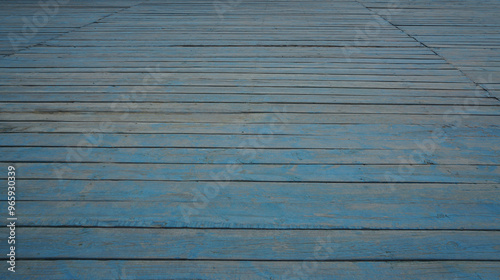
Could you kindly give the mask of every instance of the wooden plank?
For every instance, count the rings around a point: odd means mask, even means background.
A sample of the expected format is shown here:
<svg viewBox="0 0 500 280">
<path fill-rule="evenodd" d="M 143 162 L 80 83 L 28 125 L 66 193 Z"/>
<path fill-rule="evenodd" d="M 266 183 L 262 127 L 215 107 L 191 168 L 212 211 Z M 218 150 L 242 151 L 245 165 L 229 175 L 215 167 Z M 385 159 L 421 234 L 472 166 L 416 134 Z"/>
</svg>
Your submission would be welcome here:
<svg viewBox="0 0 500 280">
<path fill-rule="evenodd" d="M 290 124 L 286 123 L 278 124 L 236 124 L 232 125 L 215 123 L 210 124 L 202 123 L 149 123 L 145 122 L 139 123 L 129 123 L 123 122 L 102 124 L 94 122 L 0 122 L 0 131 L 7 133 L 23 132 L 28 133 L 79 133 L 83 131 L 90 131 L 99 127 L 99 133 L 113 133 L 117 131 L 132 134 L 238 134 L 261 135 L 271 138 L 275 135 L 330 135 L 337 137 L 346 133 L 351 137 L 360 137 L 365 134 L 369 137 L 377 136 L 384 133 L 388 139 L 393 139 L 398 135 L 410 138 L 417 134 L 414 139 L 425 138 L 444 138 L 453 137 L 458 134 L 464 137 L 471 137 L 475 138 L 488 137 L 494 140 L 500 136 L 500 128 L 495 126 L 483 127 L 457 127 L 443 128 L 438 126 L 420 125 L 352 124 Z"/>
<path fill-rule="evenodd" d="M 122 79 L 127 80 L 132 83 L 145 80 L 144 79 L 155 75 L 160 76 L 158 80 L 167 78 L 171 81 L 195 81 L 207 79 L 222 82 L 228 80 L 243 81 L 249 79 L 256 81 L 265 81 L 269 80 L 282 81 L 295 81 L 293 82 L 307 81 L 314 83 L 326 81 L 351 81 L 355 80 L 359 82 L 365 81 L 380 82 L 410 82 L 435 83 L 437 82 L 445 84 L 452 83 L 471 83 L 468 79 L 462 76 L 449 76 L 445 78 L 438 76 L 424 76 L 364 75 L 337 74 L 323 75 L 311 74 L 307 75 L 299 74 L 295 74 L 273 73 L 272 75 L 256 73 L 246 73 L 242 74 L 236 73 L 191 73 L 187 74 L 171 73 L 163 73 L 159 74 L 143 73 L 66 73 L 31 73 L 27 74 L 21 73 L 3 73 L 0 81 L 4 84 L 10 84 L 8 80 L 18 81 L 28 79 L 29 82 L 40 82 L 49 79 L 55 79 L 70 80 L 77 84 L 83 81 L 94 80 L 118 80 Z"/>
<path fill-rule="evenodd" d="M 191 67 L 180 66 L 174 67 L 172 65 L 167 69 L 154 69 L 142 67 L 122 67 L 118 68 L 106 67 L 53 67 L 44 69 L 44 73 L 140 73 L 150 73 L 153 71 L 160 73 L 209 73 L 213 72 L 220 73 L 230 73 L 253 74 L 257 73 L 266 74 L 274 74 L 278 73 L 285 74 L 300 74 L 304 76 L 315 75 L 337 75 L 341 76 L 354 75 L 358 75 L 363 76 L 367 75 L 390 76 L 424 76 L 429 77 L 456 76 L 459 71 L 444 69 L 358 69 L 354 68 L 340 69 L 333 69 L 320 66 L 322 65 L 298 67 L 286 67 L 286 65 L 273 64 L 268 67 L 262 67 L 256 68 L 243 65 L 238 65 L 239 67 L 209 67 L 200 67 L 195 64 Z M 9 67 L 0 68 L 0 73 L 17 73 L 26 75 L 36 73 L 40 70 L 35 67 L 25 67 L 21 68 Z"/>
<path fill-rule="evenodd" d="M 49 277 L 53 279 L 83 278 L 88 277 L 95 279 L 105 277 L 117 279 L 165 279 L 165 277 L 180 279 L 254 279 L 258 278 L 277 279 L 301 278 L 314 279 L 393 279 L 415 279 L 430 278 L 457 279 L 461 278 L 468 279 L 493 279 L 498 275 L 500 268 L 499 262 L 491 261 L 448 261 L 414 262 L 410 261 L 398 262 L 339 262 L 329 261 L 325 262 L 312 257 L 310 261 L 281 261 L 277 262 L 267 261 L 184 261 L 180 260 L 164 261 L 144 261 L 122 260 L 97 261 L 93 260 L 59 260 L 53 261 L 41 260 L 19 261 L 19 269 L 16 273 L 16 278 L 23 279 L 45 279 Z"/>
<path fill-rule="evenodd" d="M 218 113 L 166 114 L 160 115 L 153 113 L 132 113 L 128 114 L 124 117 L 124 113 L 114 112 L 47 112 L 19 113 L 13 114 L 0 112 L 0 121 L 5 122 L 20 122 L 24 121 L 53 122 L 65 121 L 66 122 L 93 122 L 97 123 L 107 119 L 110 123 L 121 122 L 126 122 L 130 119 L 137 123 L 145 122 L 150 123 L 215 123 L 238 124 L 262 124 L 277 125 L 283 123 L 284 119 L 289 124 L 379 124 L 383 123 L 389 125 L 399 124 L 408 125 L 443 125 L 443 115 L 401 114 L 397 114 L 397 118 L 392 114 L 363 114 L 309 113 Z M 495 126 L 500 120 L 497 116 L 491 115 L 468 115 L 461 119 L 461 125 L 469 127 L 484 127 Z"/>
<path fill-rule="evenodd" d="M 476 106 L 472 103 L 465 104 L 461 106 L 448 105 L 412 104 L 400 104 L 396 105 L 388 104 L 295 104 L 280 103 L 278 104 L 260 103 L 165 103 L 147 102 L 130 104 L 118 102 L 114 103 L 86 102 L 79 103 L 75 102 L 53 102 L 47 103 L 25 102 L 10 102 L 1 104 L 2 112 L 104 112 L 145 113 L 187 113 L 210 112 L 214 113 L 241 112 L 264 112 L 271 113 L 276 112 L 299 113 L 351 113 L 364 114 L 383 113 L 387 114 L 391 113 L 396 114 L 423 114 L 446 115 L 454 114 L 469 115 L 500 115 L 500 108 L 499 104 Z"/>
<path fill-rule="evenodd" d="M 26 228 L 22 227 L 17 229 L 19 243 L 25 245 L 18 248 L 18 252 L 23 258 L 52 259 L 128 259 L 132 256 L 136 259 L 167 260 L 171 259 L 210 260 L 305 260 L 314 256 L 317 246 L 323 246 L 328 253 L 326 260 L 494 260 L 500 260 L 500 236 L 497 232 L 487 231 L 439 231 L 351 230 L 347 231 L 323 230 L 288 230 L 186 229 L 83 228 Z M 1 245 L 2 250 L 7 251 L 6 243 Z M 47 244 L 58 244 L 61 246 L 51 246 Z"/>
<path fill-rule="evenodd" d="M 226 228 L 287 229 L 441 229 L 498 230 L 498 211 L 500 207 L 497 183 L 486 184 L 386 183 L 311 183 L 289 182 L 241 182 L 225 181 L 231 174 L 216 174 L 213 182 L 129 180 L 55 180 L 51 178 L 40 180 L 19 179 L 19 194 L 18 225 L 26 226 L 161 227 Z"/>
<path fill-rule="evenodd" d="M 80 151 L 59 147 L 46 147 L 42 149 L 38 147 L 0 147 L 1 161 L 6 163 L 27 162 L 57 162 L 62 163 L 66 162 L 127 163 L 168 163 L 201 164 L 209 163 L 224 164 L 238 163 L 245 164 L 259 164 L 263 163 L 280 164 L 348 164 L 404 164 L 405 159 L 413 164 L 431 164 L 435 165 L 446 164 L 450 165 L 457 164 L 500 165 L 500 150 L 459 150 L 440 147 L 431 153 L 409 149 L 397 149 L 393 150 L 383 149 L 372 150 L 368 149 L 273 149 L 256 147 L 252 149 L 238 147 L 230 149 L 226 148 L 205 149 L 201 148 L 146 148 L 142 147 L 130 148 L 94 148 L 89 157 Z"/>
<path fill-rule="evenodd" d="M 345 199 L 351 202 L 345 204 L 380 202 L 380 204 L 405 204 L 398 201 L 406 201 L 410 204 L 423 204 L 428 203 L 430 208 L 445 204 L 463 204 L 470 200 L 470 205 L 493 204 L 498 203 L 499 198 L 495 193 L 499 186 L 494 183 L 490 184 L 473 183 L 469 184 L 415 183 L 322 183 L 278 182 L 232 182 L 225 184 L 221 183 L 221 191 L 213 198 L 222 201 L 236 200 L 248 203 L 248 197 L 255 197 L 265 202 L 278 204 L 284 201 L 288 201 L 300 203 L 304 197 L 322 202 L 317 207 L 330 207 L 329 202 L 340 203 Z M 140 201 L 155 202 L 168 201 L 172 204 L 192 200 L 197 192 L 205 193 L 205 187 L 212 183 L 183 181 L 175 182 L 170 181 L 96 180 L 59 180 L 53 179 L 33 180 L 18 179 L 23 186 L 23 190 L 17 194 L 18 200 L 51 201 Z M 223 182 L 225 178 L 221 177 L 215 184 Z M 309 204 L 314 207 L 314 202 Z"/>
<path fill-rule="evenodd" d="M 429 164 L 417 165 L 404 164 L 400 165 L 367 165 L 361 164 L 347 165 L 325 164 L 312 165 L 302 164 L 200 164 L 196 165 L 176 164 L 133 164 L 125 163 L 121 164 L 79 163 L 17 163 L 16 167 L 20 177 L 27 179 L 53 178 L 51 171 L 57 174 L 57 170 L 68 170 L 61 179 L 99 179 L 122 180 L 160 180 L 183 181 L 211 181 L 220 173 L 229 175 L 231 181 L 292 182 L 387 182 L 392 180 L 402 182 L 416 182 L 467 183 L 500 183 L 500 166 L 496 165 L 433 165 Z M 397 180 L 391 179 L 387 174 L 400 174 L 399 169 L 404 176 L 397 176 Z"/>
<path fill-rule="evenodd" d="M 425 230 L 429 229 L 474 230 L 499 230 L 497 213 L 500 204 L 482 201 L 477 204 L 469 201 L 451 204 L 434 205 L 430 202 L 407 206 L 400 203 L 390 203 L 390 198 L 377 200 L 372 203 L 363 203 L 347 199 L 352 205 L 340 203 L 327 207 L 306 202 L 290 202 L 282 200 L 259 203 L 248 203 L 235 198 L 211 200 L 207 201 L 206 197 L 200 197 L 199 190 L 192 193 L 185 193 L 180 197 L 184 201 L 126 202 L 77 201 L 43 201 L 39 202 L 27 201 L 20 202 L 25 206 L 18 210 L 19 226 L 66 227 L 70 226 L 83 227 L 128 227 L 153 228 L 157 227 L 180 228 L 239 228 L 272 229 L 406 229 Z M 309 194 L 303 192 L 302 199 Z M 321 200 L 316 200 L 311 203 L 321 202 Z M 136 187 L 142 185 L 136 182 Z M 387 212 L 393 213 L 388 217 Z"/>
<path fill-rule="evenodd" d="M 356 82 L 356 87 L 365 88 L 388 88 L 399 89 L 403 88 L 426 89 L 446 89 L 450 90 L 459 89 L 474 89 L 473 84 L 469 82 L 446 83 L 442 82 L 432 82 L 392 81 L 362 81 Z M 212 79 L 182 80 L 175 80 L 167 79 L 167 74 L 165 74 L 164 81 L 157 84 L 163 86 L 184 84 L 188 82 L 190 85 L 199 86 L 234 86 L 235 82 L 242 87 L 246 87 L 253 86 L 257 84 L 273 87 L 287 85 L 287 81 L 282 81 L 270 79 L 255 80 L 248 76 L 241 80 L 237 81 L 229 79 L 220 80 Z M 80 85 L 88 83 L 88 79 L 80 82 L 77 78 L 76 81 L 60 79 L 17 79 L 7 79 L 1 80 L 2 84 L 7 85 L 30 86 L 42 86 L 73 85 Z M 353 87 L 352 81 L 317 81 L 311 86 L 311 82 L 307 81 L 294 81 L 294 84 L 298 87 L 336 87 L 341 88 L 348 87 Z M 97 85 L 104 85 L 111 86 L 115 85 L 136 86 L 144 86 L 143 81 L 143 77 L 131 80 L 113 79 L 97 79 L 93 80 L 92 84 Z"/>
<path fill-rule="evenodd" d="M 114 86 L 114 87 L 83 85 L 75 85 L 71 86 L 39 86 L 35 87 L 21 86 L 6 86 L 0 87 L 1 91 L 7 94 L 18 93 L 45 94 L 74 94 L 89 93 L 114 96 L 116 94 L 122 94 L 129 97 L 135 93 L 137 97 L 143 94 L 204 94 L 208 93 L 215 94 L 244 94 L 267 95 L 336 95 L 359 96 L 413 96 L 417 98 L 422 96 L 447 97 L 487 97 L 486 93 L 473 89 L 457 90 L 452 92 L 444 89 L 387 89 L 359 88 L 353 87 L 345 88 L 311 87 L 313 86 L 303 87 L 284 86 L 276 87 L 256 86 L 243 89 L 235 85 L 226 87 L 220 86 L 211 86 L 169 85 L 168 87 L 160 86 L 148 86 L 144 88 L 135 86 Z"/>
<path fill-rule="evenodd" d="M 80 133 L 6 133 L 0 134 L 0 142 L 2 147 L 66 147 L 81 148 L 77 151 L 85 157 L 92 152 L 84 148 L 102 147 L 115 148 L 127 147 L 190 148 L 222 148 L 226 147 L 251 148 L 273 148 L 284 149 L 288 148 L 303 149 L 380 149 L 384 150 L 405 149 L 413 149 L 423 153 L 432 154 L 434 150 L 442 147 L 452 149 L 467 149 L 471 151 L 498 151 L 497 139 L 492 137 L 448 137 L 442 138 L 433 134 L 431 128 L 425 136 L 415 133 L 409 136 L 394 135 L 394 137 L 388 138 L 384 135 L 372 136 L 363 135 L 363 138 L 355 138 L 342 135 L 333 136 L 309 135 L 277 135 L 211 134 L 146 134 L 100 133 L 99 126 L 91 130 Z"/>
<path fill-rule="evenodd" d="M 233 57 L 211 58 L 195 58 L 190 57 L 154 59 L 130 57 L 125 60 L 120 57 L 96 58 L 90 57 L 86 58 L 66 59 L 61 59 L 56 62 L 49 57 L 47 58 L 37 56 L 24 58 L 24 54 L 18 54 L 15 59 L 3 58 L 4 63 L 3 68 L 13 68 L 36 67 L 40 68 L 69 67 L 113 67 L 117 68 L 124 67 L 145 67 L 149 68 L 158 66 L 164 68 L 194 65 L 204 67 L 222 67 L 225 65 L 231 67 L 263 67 L 267 66 L 284 67 L 295 67 L 318 66 L 325 68 L 360 69 L 360 68 L 373 69 L 412 69 L 453 70 L 453 67 L 442 61 L 401 60 L 393 60 L 387 61 L 387 58 L 376 59 L 363 59 L 340 57 L 342 58 L 311 58 L 305 59 L 301 57 L 253 57 L 231 58 Z"/>
<path fill-rule="evenodd" d="M 498 101 L 486 97 L 478 98 L 470 97 L 466 98 L 448 97 L 431 97 L 399 96 L 395 99 L 394 96 L 368 96 L 324 95 L 302 94 L 304 95 L 291 95 L 281 94 L 279 95 L 247 94 L 154 94 L 150 93 L 144 94 L 139 93 L 121 96 L 114 94 L 108 94 L 106 97 L 101 94 L 39 94 L 5 93 L 0 96 L 0 102 L 102 102 L 116 103 L 119 102 L 132 102 L 136 103 L 145 102 L 168 103 L 172 102 L 185 103 L 274 103 L 281 104 L 285 102 L 291 104 L 295 103 L 304 104 L 414 104 L 447 105 L 454 105 L 461 106 L 465 104 L 478 105 L 497 105 Z"/>
</svg>

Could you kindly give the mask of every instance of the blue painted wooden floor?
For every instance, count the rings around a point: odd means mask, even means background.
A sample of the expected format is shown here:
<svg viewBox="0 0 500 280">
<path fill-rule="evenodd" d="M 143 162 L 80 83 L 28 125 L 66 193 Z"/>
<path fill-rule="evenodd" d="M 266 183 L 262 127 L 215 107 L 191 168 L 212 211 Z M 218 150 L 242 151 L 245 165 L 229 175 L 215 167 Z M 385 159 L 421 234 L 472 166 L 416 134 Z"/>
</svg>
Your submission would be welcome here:
<svg viewBox="0 0 500 280">
<path fill-rule="evenodd" d="M 500 275 L 500 156 L 500 17 L 500 1 L 363 0 L 273 1 L 220 0 L 166 1 L 40 1 L 0 1 L 0 147 L 2 176 L 6 178 L 8 165 L 16 167 L 16 274 L 7 271 L 8 227 L 1 227 L 2 279 L 498 279 Z M 4 179 L 1 220 L 7 222 L 7 185 Z"/>
</svg>

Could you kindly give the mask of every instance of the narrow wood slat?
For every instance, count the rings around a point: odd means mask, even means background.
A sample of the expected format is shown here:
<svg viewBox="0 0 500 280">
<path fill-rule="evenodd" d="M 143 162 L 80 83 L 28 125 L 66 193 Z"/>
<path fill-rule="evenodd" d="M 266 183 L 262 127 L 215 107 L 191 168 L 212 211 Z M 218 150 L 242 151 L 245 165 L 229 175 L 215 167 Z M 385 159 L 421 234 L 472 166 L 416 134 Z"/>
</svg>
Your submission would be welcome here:
<svg viewBox="0 0 500 280">
<path fill-rule="evenodd" d="M 83 131 L 89 131 L 98 128 L 100 133 L 110 133 L 119 132 L 133 134 L 238 134 L 265 135 L 270 139 L 274 135 L 331 135 L 336 138 L 340 135 L 348 135 L 353 138 L 363 135 L 367 137 L 386 135 L 387 139 L 393 139 L 400 135 L 410 138 L 414 136 L 415 140 L 426 137 L 431 139 L 448 138 L 458 135 L 475 138 L 488 137 L 494 140 L 500 136 L 500 129 L 494 126 L 484 127 L 463 127 L 459 126 L 447 128 L 441 126 L 419 125 L 355 124 L 289 124 L 285 123 L 279 124 L 237 124 L 231 125 L 214 123 L 210 124 L 200 123 L 127 123 L 121 122 L 104 124 L 95 122 L 0 122 L 0 131 L 7 133 L 17 132 L 34 133 L 79 133 Z M 447 118 L 453 119 L 448 115 Z"/>
<path fill-rule="evenodd" d="M 87 158 L 92 151 L 84 148 L 101 147 L 118 148 L 125 147 L 192 148 L 222 148 L 227 147 L 236 148 L 272 148 L 285 149 L 289 148 L 302 149 L 380 149 L 384 150 L 403 149 L 412 149 L 425 154 L 432 154 L 434 150 L 442 147 L 454 149 L 467 149 L 471 151 L 497 151 L 500 147 L 496 144 L 498 140 L 492 137 L 458 137 L 439 136 L 439 129 L 435 136 L 430 128 L 426 134 L 415 133 L 409 136 L 399 135 L 389 138 L 383 135 L 368 136 L 364 134 L 362 139 L 341 135 L 334 136 L 330 135 L 325 136 L 317 135 L 261 135 L 225 134 L 143 134 L 105 133 L 99 132 L 102 126 L 98 126 L 91 130 L 80 133 L 8 133 L 0 134 L 0 142 L 2 146 L 17 147 L 71 147 L 77 149 L 79 154 Z"/>
<path fill-rule="evenodd" d="M 476 183 L 500 183 L 500 166 L 478 165 L 433 165 L 429 164 L 409 166 L 408 164 L 402 166 L 396 165 L 366 165 L 362 164 L 348 165 L 325 164 L 319 165 L 291 164 L 210 164 L 191 165 L 181 164 L 132 164 L 68 163 L 17 163 L 19 176 L 26 179 L 53 178 L 55 174 L 66 171 L 62 179 L 96 179 L 131 180 L 212 181 L 219 174 L 227 175 L 233 181 L 310 182 L 389 182 L 393 181 L 408 182 Z M 400 174 L 394 179 L 386 174 Z"/>
<path fill-rule="evenodd" d="M 499 230 L 498 221 L 499 199 L 495 194 L 498 190 L 498 183 L 482 184 L 386 183 L 311 183 L 289 182 L 227 182 L 228 174 L 217 174 L 214 179 L 218 182 L 183 182 L 136 180 L 57 180 L 50 178 L 43 180 L 18 180 L 19 194 L 18 225 L 27 226 L 167 227 L 193 227 L 202 229 L 206 227 L 272 229 L 450 229 Z"/>
<path fill-rule="evenodd" d="M 284 119 L 289 124 L 382 124 L 393 125 L 397 124 L 404 125 L 442 125 L 443 121 L 443 115 L 399 114 L 395 118 L 394 114 L 367 114 L 369 115 L 343 113 L 339 114 L 333 113 L 279 113 L 199 113 L 185 114 L 181 113 L 175 114 L 161 115 L 153 113 L 131 113 L 126 115 L 118 112 L 48 112 L 16 113 L 16 114 L 0 112 L 0 121 L 5 122 L 25 122 L 29 121 L 48 122 L 57 122 L 61 121 L 70 122 L 92 122 L 96 123 L 100 122 L 104 119 L 111 123 L 120 122 L 128 122 L 133 119 L 135 123 L 208 123 L 245 124 L 262 124 L 277 125 L 283 123 Z M 500 124 L 500 120 L 497 116 L 491 115 L 468 115 L 460 120 L 461 125 L 469 127 L 485 127 L 494 126 Z"/>
<path fill-rule="evenodd" d="M 500 108 L 499 104 L 479 106 L 475 106 L 473 102 L 458 106 L 449 105 L 403 104 L 362 104 L 358 105 L 354 104 L 290 104 L 282 103 L 278 104 L 266 103 L 164 103 L 157 103 L 153 102 L 129 104 L 117 102 L 118 103 L 72 103 L 68 102 L 48 103 L 38 103 L 25 102 L 21 103 L 2 103 L 2 112 L 111 112 L 123 112 L 128 113 L 141 112 L 166 114 L 171 113 L 222 112 L 251 112 L 318 113 L 387 113 L 400 114 L 404 113 L 413 114 L 437 114 L 441 115 L 460 114 L 466 115 L 469 114 L 500 115 Z"/>
<path fill-rule="evenodd" d="M 442 147 L 431 152 L 408 149 L 379 149 L 375 150 L 369 149 L 281 149 L 245 148 L 237 147 L 232 149 L 224 148 L 213 149 L 193 148 L 144 148 L 140 147 L 132 148 L 94 148 L 89 156 L 81 150 L 58 147 L 28 147 L 10 148 L 0 147 L 1 161 L 13 163 L 18 162 L 63 162 L 132 163 L 165 163 L 204 164 L 208 163 L 225 164 L 237 163 L 248 164 L 264 163 L 281 164 L 402 164 L 408 162 L 415 164 L 431 164 L 435 165 L 444 164 L 475 164 L 500 165 L 500 150 L 459 150 Z"/>
<path fill-rule="evenodd" d="M 215 103 L 219 102 L 228 103 L 275 103 L 280 104 L 284 103 L 315 104 L 419 104 L 446 105 L 453 105 L 462 106 L 468 104 L 475 106 L 484 105 L 497 105 L 497 101 L 491 98 L 481 97 L 479 93 L 475 96 L 471 96 L 467 98 L 449 97 L 431 97 L 399 96 L 395 98 L 392 96 L 358 96 L 336 95 L 333 93 L 330 95 L 315 95 L 306 93 L 302 95 L 291 95 L 281 94 L 277 95 L 249 94 L 171 94 L 137 93 L 123 94 L 122 96 L 115 94 L 108 94 L 106 97 L 101 94 L 61 94 L 5 93 L 0 96 L 0 102 L 108 102 L 112 103 L 123 102 L 132 102 L 136 103 L 145 102 L 172 103 L 176 102 L 183 103 Z"/>
<path fill-rule="evenodd" d="M 496 232 L 486 231 L 381 231 L 352 230 L 348 231 L 304 230 L 297 231 L 269 230 L 174 229 L 140 229 L 124 228 L 120 229 L 88 228 L 18 228 L 18 242 L 25 245 L 18 248 L 18 253 L 25 258 L 58 259 L 64 258 L 89 259 L 127 259 L 131 257 L 138 259 L 243 260 L 304 260 L 313 257 L 318 247 L 324 247 L 323 253 L 328 252 L 327 260 L 495 260 L 499 260 L 500 235 Z M 1 248 L 5 251 L 7 246 L 2 243 Z M 60 244 L 52 247 L 48 244 Z"/>
<path fill-rule="evenodd" d="M 45 260 L 19 261 L 20 270 L 16 271 L 16 278 L 23 279 L 49 278 L 54 279 L 82 278 L 89 277 L 94 279 L 106 277 L 117 279 L 163 279 L 167 277 L 179 279 L 224 279 L 222 280 L 263 278 L 276 279 L 304 278 L 311 279 L 326 279 L 330 278 L 341 279 L 404 279 L 434 278 L 438 275 L 444 279 L 453 279 L 461 277 L 465 279 L 479 278 L 484 279 L 494 279 L 498 274 L 500 263 L 493 261 L 463 261 L 401 262 L 340 262 L 330 261 L 324 262 L 313 257 L 308 262 L 296 261 L 281 261 L 277 262 L 247 261 L 144 261 L 118 260 L 105 261 L 83 260 L 65 260 L 49 261 Z"/>
</svg>

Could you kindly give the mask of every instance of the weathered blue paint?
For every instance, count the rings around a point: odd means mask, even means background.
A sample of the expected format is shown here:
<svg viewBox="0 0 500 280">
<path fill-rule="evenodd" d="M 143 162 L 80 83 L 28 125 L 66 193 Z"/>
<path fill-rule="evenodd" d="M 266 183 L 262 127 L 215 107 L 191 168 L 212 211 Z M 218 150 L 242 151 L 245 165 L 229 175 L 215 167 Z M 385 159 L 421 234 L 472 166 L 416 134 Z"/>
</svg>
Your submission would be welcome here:
<svg viewBox="0 0 500 280">
<path fill-rule="evenodd" d="M 0 168 L 16 165 L 18 216 L 18 269 L 14 279 L 461 279 L 497 279 L 500 274 L 500 195 L 499 139 L 500 135 L 499 69 L 498 4 L 493 1 L 443 1 L 406 0 L 392 1 L 375 0 L 309 1 L 179 1 L 141 0 L 65 2 L 29 40 L 17 41 L 17 51 L 11 48 L 8 34 L 22 34 L 22 19 L 39 11 L 38 1 L 22 0 L 2 4 L 0 38 Z M 0 251 L 7 252 L 7 242 L 1 242 Z M 1 279 L 13 276 L 0 269 Z M 7 219 L 5 211 L 0 211 L 0 219 Z M 6 226 L 0 232 L 7 236 Z"/>
</svg>

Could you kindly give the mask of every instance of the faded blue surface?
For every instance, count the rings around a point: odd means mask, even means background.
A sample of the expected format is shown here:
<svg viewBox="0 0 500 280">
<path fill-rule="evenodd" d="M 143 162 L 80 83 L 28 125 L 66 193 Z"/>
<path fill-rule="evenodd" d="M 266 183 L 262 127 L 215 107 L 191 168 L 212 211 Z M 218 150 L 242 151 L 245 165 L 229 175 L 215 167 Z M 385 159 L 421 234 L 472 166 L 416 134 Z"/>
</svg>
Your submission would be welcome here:
<svg viewBox="0 0 500 280">
<path fill-rule="evenodd" d="M 66 1 L 43 9 L 44 2 L 28 1 L 2 2 L 0 34 L 0 152 L 4 178 L 8 165 L 16 166 L 16 274 L 7 271 L 6 254 L 9 250 L 6 240 L 0 240 L 0 250 L 4 255 L 0 279 L 497 279 L 500 275 L 500 167 L 499 40 L 498 35 L 500 2 L 402 0 L 318 1 Z M 8 227 L 0 227 L 1 236 L 9 236 Z M 36 22 L 36 30 L 22 27 Z M 5 186 L 2 207 L 7 208 Z M 4 222 L 8 212 L 1 210 Z"/>
</svg>

